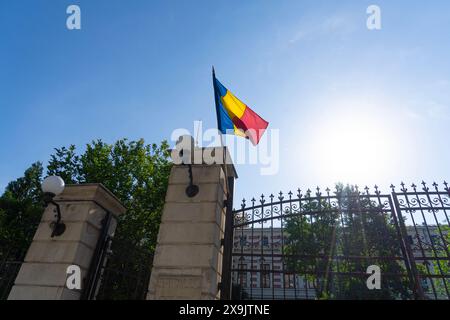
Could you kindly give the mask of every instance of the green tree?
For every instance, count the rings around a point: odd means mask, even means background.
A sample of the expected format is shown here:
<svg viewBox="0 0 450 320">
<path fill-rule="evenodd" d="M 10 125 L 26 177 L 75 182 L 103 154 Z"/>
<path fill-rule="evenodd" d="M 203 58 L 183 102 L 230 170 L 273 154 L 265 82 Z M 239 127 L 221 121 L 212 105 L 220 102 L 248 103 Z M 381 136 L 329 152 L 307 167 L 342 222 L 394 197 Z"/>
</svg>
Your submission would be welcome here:
<svg viewBox="0 0 450 320">
<path fill-rule="evenodd" d="M 122 215 L 118 225 L 117 236 L 149 248 L 154 249 L 167 187 L 171 164 L 169 160 L 169 146 L 164 140 L 159 147 L 157 144 L 146 145 L 144 140 L 132 141 L 122 139 L 111 145 L 99 140 L 88 144 L 84 153 L 77 155 L 75 146 L 64 147 L 56 150 L 48 165 L 48 175 L 59 175 L 68 183 L 101 183 L 113 193 L 127 208 L 126 214 Z"/>
<path fill-rule="evenodd" d="M 43 168 L 40 162 L 34 164 L 26 170 L 23 177 L 9 183 L 6 188 L 4 193 L 0 198 L 0 300 L 6 299 L 10 289 L 19 270 L 20 266 L 18 262 L 22 261 L 31 242 L 42 213 L 40 186 Z"/>
<path fill-rule="evenodd" d="M 305 275 L 307 280 L 315 285 L 317 298 L 322 299 L 403 299 L 411 297 L 405 270 L 399 261 L 391 259 L 384 259 L 379 257 L 390 257 L 401 256 L 400 243 L 392 219 L 389 214 L 383 213 L 381 206 L 357 191 L 354 187 L 338 185 L 336 190 L 336 203 L 325 197 L 318 197 L 304 203 L 299 213 L 292 214 L 286 221 L 286 233 L 288 237 L 288 244 L 286 250 L 288 268 L 298 274 Z M 369 265 L 376 265 L 380 267 L 382 274 L 381 290 L 368 290 L 366 283 L 368 275 L 364 275 Z"/>
<path fill-rule="evenodd" d="M 14 253 L 12 259 L 21 259 L 21 257 L 28 248 L 34 234 L 34 230 L 42 215 L 42 207 L 40 187 L 42 179 L 43 168 L 41 163 L 37 162 L 25 171 L 24 176 L 8 184 L 3 195 L 0 198 L 0 260 L 10 254 Z"/>
<path fill-rule="evenodd" d="M 438 227 L 442 233 L 442 239 L 440 236 L 434 239 L 430 239 L 432 243 L 427 243 L 422 240 L 422 246 L 427 249 L 429 255 L 426 255 L 431 257 L 428 261 L 416 264 L 421 278 L 427 285 L 430 294 L 434 296 L 438 299 L 447 299 L 450 288 L 450 266 L 449 256 L 450 248 L 450 226 L 442 225 Z M 429 275 L 438 276 L 434 278 Z"/>
</svg>

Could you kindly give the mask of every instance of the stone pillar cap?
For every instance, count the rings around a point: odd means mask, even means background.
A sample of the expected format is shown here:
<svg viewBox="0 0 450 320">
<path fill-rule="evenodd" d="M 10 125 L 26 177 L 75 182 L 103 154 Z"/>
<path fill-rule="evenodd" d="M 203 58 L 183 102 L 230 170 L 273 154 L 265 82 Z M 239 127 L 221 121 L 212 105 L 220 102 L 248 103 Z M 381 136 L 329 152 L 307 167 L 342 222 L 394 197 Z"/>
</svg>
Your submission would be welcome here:
<svg viewBox="0 0 450 320">
<path fill-rule="evenodd" d="M 238 177 L 237 172 L 233 163 L 229 150 L 226 146 L 219 146 L 215 147 L 195 147 L 191 150 L 187 149 L 191 156 L 188 163 L 183 163 L 186 164 L 199 165 L 199 164 L 203 165 L 207 164 L 208 165 L 212 165 L 210 164 L 205 163 L 204 159 L 200 159 L 201 164 L 196 157 L 203 155 L 205 151 L 210 152 L 208 153 L 213 154 L 218 150 L 223 149 L 223 157 L 219 163 L 214 163 L 213 165 L 222 165 L 226 173 L 227 177 L 234 177 L 236 180 Z M 182 158 L 179 153 L 181 151 L 177 149 L 170 149 L 169 152 L 173 161 L 175 155 L 178 158 Z"/>
<path fill-rule="evenodd" d="M 227 177 L 238 178 L 231 156 L 227 147 L 222 145 L 214 147 L 196 147 L 194 138 L 190 135 L 181 135 L 177 140 L 175 148 L 170 150 L 170 155 L 175 165 L 189 164 L 194 165 L 222 165 Z M 221 154 L 221 157 L 217 158 L 216 154 Z M 208 152 L 208 156 L 205 156 L 205 151 Z"/>
<path fill-rule="evenodd" d="M 86 201 L 92 201 L 115 216 L 118 216 L 126 212 L 126 208 L 115 195 L 102 184 L 100 183 L 89 183 L 87 184 L 78 184 L 66 185 L 66 186 L 62 194 L 54 198 L 56 202 Z"/>
</svg>

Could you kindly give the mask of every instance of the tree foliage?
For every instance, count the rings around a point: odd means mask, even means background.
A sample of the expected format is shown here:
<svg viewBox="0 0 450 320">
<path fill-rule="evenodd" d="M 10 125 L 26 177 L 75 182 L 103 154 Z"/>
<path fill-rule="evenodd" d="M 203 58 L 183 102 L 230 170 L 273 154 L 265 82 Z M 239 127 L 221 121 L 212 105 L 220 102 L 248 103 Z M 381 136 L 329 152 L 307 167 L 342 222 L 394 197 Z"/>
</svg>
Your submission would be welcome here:
<svg viewBox="0 0 450 320">
<path fill-rule="evenodd" d="M 439 232 L 442 233 L 442 238 L 431 238 L 429 244 L 422 240 L 422 247 L 427 248 L 431 259 L 416 265 L 423 283 L 423 287 L 428 289 L 428 293 L 432 295 L 437 299 L 446 299 L 450 290 L 450 280 L 447 275 L 450 275 L 450 261 L 448 261 L 450 249 L 450 226 L 444 226 L 446 225 L 438 227 L 440 228 Z"/>
<path fill-rule="evenodd" d="M 9 259 L 22 259 L 32 239 L 37 224 L 40 220 L 42 214 L 42 210 L 40 186 L 42 178 L 43 168 L 41 162 L 37 162 L 25 171 L 24 176 L 13 181 L 8 184 L 3 195 L 0 198 L 0 260 L 6 258 L 7 255 Z"/>
</svg>

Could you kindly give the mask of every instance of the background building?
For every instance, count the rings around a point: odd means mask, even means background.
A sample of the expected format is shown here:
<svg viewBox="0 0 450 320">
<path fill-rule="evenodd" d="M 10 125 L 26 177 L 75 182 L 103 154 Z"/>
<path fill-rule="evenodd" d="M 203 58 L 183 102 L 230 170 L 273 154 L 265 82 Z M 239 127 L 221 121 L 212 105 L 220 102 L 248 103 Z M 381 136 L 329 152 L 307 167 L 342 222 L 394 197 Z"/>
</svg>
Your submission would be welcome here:
<svg viewBox="0 0 450 320">
<path fill-rule="evenodd" d="M 310 299 L 316 299 L 316 284 L 305 276 L 289 271 L 283 257 L 283 247 L 288 243 L 288 235 L 279 228 L 240 228 L 234 234 L 232 267 L 233 271 L 232 280 L 236 289 L 251 299 Z M 428 261 L 425 257 L 434 258 L 442 256 L 448 259 L 448 250 L 443 243 L 448 235 L 449 230 L 434 226 L 407 226 L 408 240 L 416 261 L 419 271 L 422 275 L 422 287 L 426 295 L 431 298 L 446 298 L 446 285 L 449 290 L 449 280 L 440 275 L 448 273 L 449 265 L 443 270 L 445 264 L 441 263 L 441 270 L 433 258 Z"/>
</svg>

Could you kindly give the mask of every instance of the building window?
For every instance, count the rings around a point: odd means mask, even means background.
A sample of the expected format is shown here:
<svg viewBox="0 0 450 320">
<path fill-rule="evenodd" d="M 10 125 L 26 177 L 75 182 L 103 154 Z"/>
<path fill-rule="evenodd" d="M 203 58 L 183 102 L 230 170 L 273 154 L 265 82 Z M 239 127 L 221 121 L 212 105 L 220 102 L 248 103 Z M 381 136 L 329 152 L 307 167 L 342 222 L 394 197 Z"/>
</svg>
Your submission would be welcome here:
<svg viewBox="0 0 450 320">
<path fill-rule="evenodd" d="M 295 288 L 295 275 L 291 273 L 285 273 L 284 276 L 284 287 L 287 288 Z"/>
<path fill-rule="evenodd" d="M 310 289 L 315 289 L 317 288 L 316 281 L 318 280 L 311 280 L 313 281 L 306 280 L 307 284 L 307 287 Z"/>
<path fill-rule="evenodd" d="M 270 288 L 270 264 L 261 264 L 261 287 L 264 288 Z"/>
<path fill-rule="evenodd" d="M 247 272 L 242 270 L 246 270 L 247 269 L 247 265 L 245 264 L 240 264 L 238 265 L 239 273 L 239 283 L 243 289 L 247 287 Z"/>
<path fill-rule="evenodd" d="M 262 246 L 269 246 L 269 240 L 268 236 L 263 236 L 262 241 Z"/>
<path fill-rule="evenodd" d="M 241 236 L 239 237 L 240 239 L 240 246 L 243 247 L 246 245 L 247 241 L 247 236 Z"/>
</svg>

